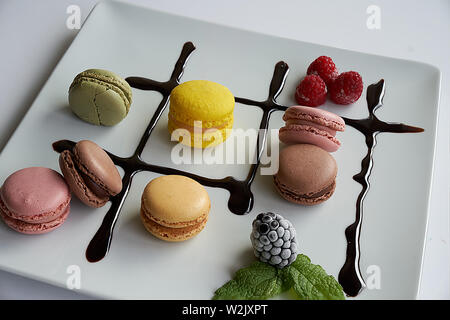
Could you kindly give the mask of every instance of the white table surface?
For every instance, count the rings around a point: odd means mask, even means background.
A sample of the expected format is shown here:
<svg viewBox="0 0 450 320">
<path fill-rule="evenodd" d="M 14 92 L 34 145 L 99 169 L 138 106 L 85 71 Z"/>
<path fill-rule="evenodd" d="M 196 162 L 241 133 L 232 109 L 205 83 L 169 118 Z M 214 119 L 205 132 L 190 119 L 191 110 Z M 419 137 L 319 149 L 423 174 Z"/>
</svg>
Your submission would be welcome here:
<svg viewBox="0 0 450 320">
<path fill-rule="evenodd" d="M 449 201 L 449 182 L 450 73 L 450 0 L 415 2 L 408 1 L 322 0 L 309 1 L 301 0 L 230 0 L 226 1 L 200 0 L 158 0 L 127 0 L 154 9 L 249 30 L 315 43 L 364 52 L 425 62 L 437 66 L 442 72 L 441 96 L 435 165 L 423 270 L 419 299 L 450 299 Z M 68 6 L 77 5 L 81 10 L 81 18 L 83 22 L 97 0 L 0 0 L 0 84 L 3 89 L 0 98 L 0 152 L 16 128 L 55 66 L 79 31 L 66 28 L 66 21 L 69 16 L 66 12 Z M 87 299 L 91 298 L 77 292 L 52 286 L 5 272 L 0 271 L 0 299 Z M 366 24 L 369 14 L 365 12 L 371 4 L 380 8 L 380 29 L 368 29 Z"/>
</svg>

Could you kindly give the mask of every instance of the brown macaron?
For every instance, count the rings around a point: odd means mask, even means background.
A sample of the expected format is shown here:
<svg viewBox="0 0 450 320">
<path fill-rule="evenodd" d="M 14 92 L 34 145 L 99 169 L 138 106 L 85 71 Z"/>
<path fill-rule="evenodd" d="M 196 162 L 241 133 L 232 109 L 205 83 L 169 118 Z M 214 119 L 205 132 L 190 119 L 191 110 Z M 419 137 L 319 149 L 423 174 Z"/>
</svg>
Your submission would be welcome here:
<svg viewBox="0 0 450 320">
<path fill-rule="evenodd" d="M 189 239 L 197 235 L 205 226 L 208 219 L 211 204 L 209 196 L 206 190 L 201 184 L 190 178 L 178 175 L 169 175 L 156 178 L 149 182 L 143 192 L 141 200 L 141 218 L 146 230 L 158 238 L 166 241 L 177 242 Z"/>
<path fill-rule="evenodd" d="M 109 201 L 110 197 L 119 193 L 122 189 L 122 181 L 119 172 L 111 159 L 105 151 L 92 141 L 86 140 L 82 140 L 76 144 L 72 150 L 66 150 L 61 153 L 59 159 L 59 164 L 65 179 L 71 190 L 79 200 L 91 207 L 102 207 Z"/>
<path fill-rule="evenodd" d="M 274 175 L 274 181 L 276 188 L 282 197 L 291 202 L 304 205 L 313 205 L 321 203 L 330 198 L 334 192 L 336 185 L 337 165 L 335 159 L 326 151 L 316 146 L 308 144 L 295 144 L 285 148 L 280 152 L 279 159 L 279 168 L 278 173 Z"/>
</svg>

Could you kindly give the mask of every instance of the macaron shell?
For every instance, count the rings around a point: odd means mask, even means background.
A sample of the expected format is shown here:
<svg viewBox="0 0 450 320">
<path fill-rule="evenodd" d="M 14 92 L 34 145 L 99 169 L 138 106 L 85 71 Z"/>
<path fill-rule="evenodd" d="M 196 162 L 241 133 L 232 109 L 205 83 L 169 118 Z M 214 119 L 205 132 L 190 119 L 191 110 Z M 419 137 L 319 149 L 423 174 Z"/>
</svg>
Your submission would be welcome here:
<svg viewBox="0 0 450 320">
<path fill-rule="evenodd" d="M 119 193 L 122 189 L 122 179 L 114 163 L 105 151 L 92 141 L 86 140 L 82 140 L 76 144 L 73 151 L 78 168 L 98 185 L 108 193 L 113 196 Z"/>
<path fill-rule="evenodd" d="M 122 91 L 121 95 L 124 95 L 127 102 L 126 104 L 128 109 L 132 101 L 132 92 L 131 87 L 125 79 L 114 73 L 108 70 L 100 69 L 88 69 L 81 73 L 79 77 L 91 77 L 97 80 L 105 82 L 111 85 L 116 87 Z"/>
<path fill-rule="evenodd" d="M 327 127 L 336 131 L 345 131 L 345 122 L 342 118 L 335 114 L 322 109 L 304 106 L 290 106 L 285 112 L 283 116 L 283 120 L 286 121 L 293 119 L 298 120 L 303 120 L 318 124 Z"/>
<path fill-rule="evenodd" d="M 148 183 L 142 194 L 141 205 L 143 211 L 147 213 L 148 218 L 160 225 L 172 228 L 180 228 L 195 225 L 206 218 L 209 213 L 211 204 L 209 196 L 205 188 L 196 181 L 186 177 L 178 175 L 168 175 L 159 177 Z"/>
<path fill-rule="evenodd" d="M 309 125 L 294 125 L 290 124 L 280 128 L 279 133 L 279 138 L 283 143 L 288 144 L 311 144 L 319 147 L 323 149 L 328 152 L 334 152 L 338 150 L 341 144 L 339 140 L 333 136 L 328 132 Z"/>
<path fill-rule="evenodd" d="M 162 240 L 172 242 L 179 242 L 187 240 L 193 238 L 203 230 L 208 220 L 208 216 L 196 224 L 180 228 L 172 228 L 163 226 L 148 218 L 147 214 L 141 209 L 141 219 L 146 230 L 156 237 Z"/>
<path fill-rule="evenodd" d="M 89 188 L 80 174 L 77 170 L 75 165 L 72 159 L 72 155 L 70 151 L 66 150 L 60 154 L 59 161 L 59 165 L 65 179 L 71 190 L 80 201 L 89 206 L 96 208 L 104 206 L 109 200 L 109 197 L 99 197 L 93 192 Z"/>
<path fill-rule="evenodd" d="M 104 86 L 100 84 L 86 80 L 72 87 L 69 92 L 69 104 L 72 110 L 78 117 L 87 122 L 97 125 L 113 126 L 122 120 L 127 114 L 127 109 L 121 97 L 116 92 L 109 90 Z"/>
<path fill-rule="evenodd" d="M 330 186 L 335 180 L 337 173 L 337 165 L 335 159 L 326 151 L 316 146 L 308 144 L 295 144 L 282 149 L 279 156 L 279 169 L 276 178 L 282 184 L 298 195 L 309 196 L 316 194 Z"/>
<path fill-rule="evenodd" d="M 170 96 L 170 105 L 169 109 L 177 114 L 180 120 L 183 121 L 183 117 L 186 116 L 190 119 L 196 120 L 207 121 L 221 120 L 229 115 L 233 112 L 235 103 L 235 98 L 228 88 L 220 84 L 206 80 L 193 80 L 182 83 L 173 89 Z"/>
<path fill-rule="evenodd" d="M 67 205 L 62 213 L 54 220 L 42 223 L 29 223 L 16 219 L 10 217 L 10 216 L 6 215 L 4 211 L 0 209 L 0 216 L 7 225 L 14 230 L 21 233 L 28 234 L 42 234 L 50 232 L 59 227 L 64 223 L 68 216 L 70 212 L 70 205 Z"/>
<path fill-rule="evenodd" d="M 121 100 L 121 97 L 115 91 L 107 90 L 103 92 L 96 95 L 93 102 L 95 106 L 98 115 L 98 119 L 100 124 L 106 126 L 112 126 L 118 123 L 126 117 L 128 110 Z"/>
<path fill-rule="evenodd" d="M 106 91 L 106 88 L 103 86 L 94 82 L 86 81 L 81 81 L 70 86 L 68 99 L 72 112 L 76 115 L 81 119 L 89 123 L 97 125 L 101 125 L 100 118 L 95 103 L 95 99 L 96 95 Z"/>
<path fill-rule="evenodd" d="M 62 176 L 57 172 L 51 169 L 42 167 L 32 167 L 19 170 L 10 175 L 5 181 L 0 191 L 1 199 L 10 217 L 32 223 L 46 222 L 52 220 L 61 215 L 62 211 L 68 204 L 71 198 L 69 187 Z"/>
</svg>

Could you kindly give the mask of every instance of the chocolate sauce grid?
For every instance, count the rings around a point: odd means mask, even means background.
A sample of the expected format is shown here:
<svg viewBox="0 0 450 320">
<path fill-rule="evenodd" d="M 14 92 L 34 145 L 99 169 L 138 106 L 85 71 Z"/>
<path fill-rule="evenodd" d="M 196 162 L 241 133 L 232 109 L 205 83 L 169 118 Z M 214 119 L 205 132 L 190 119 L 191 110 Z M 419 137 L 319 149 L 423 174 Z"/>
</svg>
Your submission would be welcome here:
<svg viewBox="0 0 450 320">
<path fill-rule="evenodd" d="M 111 206 L 104 218 L 100 227 L 90 242 L 86 251 L 86 257 L 89 262 L 97 262 L 104 258 L 108 252 L 111 244 L 114 227 L 130 188 L 133 176 L 137 173 L 143 171 L 148 171 L 166 175 L 171 174 L 182 175 L 193 179 L 205 186 L 227 189 L 230 193 L 228 208 L 232 213 L 242 215 L 250 212 L 253 207 L 254 199 L 251 189 L 251 185 L 255 178 L 267 137 L 267 131 L 271 114 L 275 111 L 284 111 L 288 108 L 275 102 L 284 87 L 289 70 L 288 65 L 282 60 L 275 65 L 273 76 L 269 88 L 268 98 L 263 101 L 258 101 L 236 97 L 236 102 L 261 108 L 263 113 L 259 128 L 264 133 L 258 136 L 256 152 L 256 163 L 252 164 L 245 180 L 238 180 L 231 176 L 220 179 L 212 179 L 176 169 L 151 164 L 141 160 L 141 155 L 152 132 L 168 104 L 170 93 L 179 83 L 187 61 L 195 48 L 192 42 L 186 42 L 183 47 L 180 56 L 168 81 L 161 82 L 141 77 L 129 77 L 125 80 L 136 89 L 158 91 L 163 97 L 143 135 L 133 155 L 125 158 L 117 156 L 105 150 L 116 165 L 121 167 L 124 171 L 122 192 L 111 198 Z M 356 296 L 365 284 L 359 268 L 360 251 L 359 242 L 362 221 L 364 196 L 368 193 L 369 185 L 368 181 L 373 163 L 372 156 L 377 134 L 381 132 L 422 132 L 423 129 L 410 126 L 399 123 L 389 123 L 379 120 L 374 113 L 381 105 L 385 90 L 384 79 L 367 87 L 367 99 L 369 114 L 367 119 L 354 119 L 344 118 L 346 124 L 365 134 L 368 152 L 361 164 L 361 171 L 352 178 L 362 185 L 362 190 L 358 197 L 356 204 L 356 218 L 354 223 L 346 228 L 345 232 L 347 243 L 346 261 L 339 274 L 338 279 L 347 295 Z M 68 140 L 60 140 L 53 144 L 54 150 L 58 152 L 72 149 L 76 143 Z"/>
<path fill-rule="evenodd" d="M 101 225 L 88 246 L 86 253 L 87 261 L 96 262 L 105 257 L 109 250 L 111 244 L 114 227 L 130 188 L 133 176 L 137 173 L 143 171 L 149 171 L 166 175 L 171 174 L 182 175 L 193 179 L 206 186 L 227 189 L 230 193 L 228 205 L 231 212 L 240 215 L 250 212 L 253 206 L 254 198 L 250 188 L 256 174 L 267 136 L 267 130 L 271 113 L 276 110 L 284 111 L 288 108 L 277 104 L 276 99 L 283 89 L 289 69 L 287 63 L 280 61 L 275 66 L 274 73 L 269 88 L 268 98 L 263 101 L 257 101 L 235 97 L 236 102 L 259 107 L 263 110 L 262 120 L 260 124 L 263 134 L 258 136 L 256 152 L 256 163 L 252 164 L 245 180 L 238 180 L 231 176 L 220 179 L 212 179 L 176 169 L 150 164 L 141 159 L 142 152 L 154 128 L 168 104 L 170 93 L 179 83 L 188 58 L 195 49 L 193 42 L 186 42 L 170 78 L 166 83 L 140 77 L 129 77 L 125 80 L 133 87 L 137 89 L 159 91 L 163 97 L 139 143 L 133 156 L 125 158 L 119 157 L 105 150 L 116 165 L 120 166 L 124 171 L 122 192 L 111 198 L 111 206 L 104 218 Z M 55 151 L 59 152 L 72 149 L 76 142 L 66 140 L 54 142 L 53 147 Z"/>
</svg>

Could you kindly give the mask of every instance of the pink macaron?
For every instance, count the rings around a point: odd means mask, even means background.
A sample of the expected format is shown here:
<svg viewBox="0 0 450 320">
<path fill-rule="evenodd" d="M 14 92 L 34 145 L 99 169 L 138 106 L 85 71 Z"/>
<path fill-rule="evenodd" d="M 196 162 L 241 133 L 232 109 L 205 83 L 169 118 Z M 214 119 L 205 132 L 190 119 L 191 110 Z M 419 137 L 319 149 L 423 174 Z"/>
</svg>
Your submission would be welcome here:
<svg viewBox="0 0 450 320">
<path fill-rule="evenodd" d="M 286 144 L 297 144 L 302 143 L 315 145 L 329 152 L 336 152 L 342 143 L 336 138 L 336 131 L 345 131 L 345 123 L 343 119 L 336 114 L 317 108 L 302 106 L 292 106 L 287 109 L 283 117 L 286 125 L 279 130 L 279 139 Z"/>
<path fill-rule="evenodd" d="M 0 190 L 0 216 L 9 227 L 19 232 L 27 234 L 40 234 L 49 232 L 59 227 L 66 219 L 70 211 L 70 204 L 71 196 L 69 188 L 62 175 L 52 169 L 41 167 L 30 167 L 16 171 L 7 178 Z"/>
</svg>

